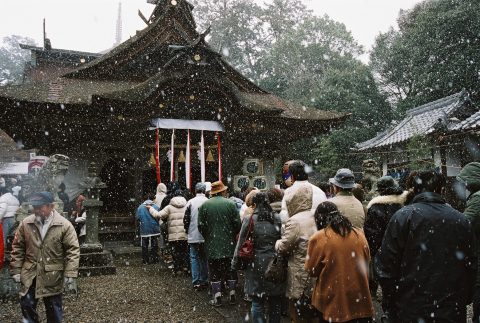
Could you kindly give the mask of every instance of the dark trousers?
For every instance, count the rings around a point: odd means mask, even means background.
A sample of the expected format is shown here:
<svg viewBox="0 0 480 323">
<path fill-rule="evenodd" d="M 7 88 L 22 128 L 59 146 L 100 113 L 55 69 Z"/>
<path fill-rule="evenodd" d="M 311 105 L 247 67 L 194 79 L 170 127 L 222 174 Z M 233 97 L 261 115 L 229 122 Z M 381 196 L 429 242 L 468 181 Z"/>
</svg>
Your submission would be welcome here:
<svg viewBox="0 0 480 323">
<path fill-rule="evenodd" d="M 158 258 L 158 236 L 150 236 L 148 237 L 142 237 L 141 239 L 142 251 L 142 259 L 144 264 L 151 263 L 157 263 L 159 259 Z M 150 247 L 150 251 L 149 253 L 149 249 Z"/>
<path fill-rule="evenodd" d="M 35 322 L 39 322 L 38 315 L 36 309 L 38 301 L 35 297 L 35 285 L 36 281 L 34 280 L 28 291 L 26 295 L 20 298 L 20 302 L 23 318 L 23 322 L 27 322 L 31 323 Z M 50 296 L 48 297 L 44 297 L 43 300 L 46 309 L 47 321 L 49 323 L 53 323 L 62 322 L 63 317 L 62 300 L 62 294 Z"/>
<path fill-rule="evenodd" d="M 237 280 L 237 272 L 231 270 L 231 258 L 222 258 L 218 259 L 208 259 L 209 277 L 211 282 L 226 282 L 229 280 Z"/>
<path fill-rule="evenodd" d="M 169 243 L 171 247 L 172 253 L 173 263 L 175 273 L 176 272 L 184 270 L 188 270 L 189 266 L 188 241 L 184 240 L 178 240 L 176 241 L 170 241 Z"/>
</svg>

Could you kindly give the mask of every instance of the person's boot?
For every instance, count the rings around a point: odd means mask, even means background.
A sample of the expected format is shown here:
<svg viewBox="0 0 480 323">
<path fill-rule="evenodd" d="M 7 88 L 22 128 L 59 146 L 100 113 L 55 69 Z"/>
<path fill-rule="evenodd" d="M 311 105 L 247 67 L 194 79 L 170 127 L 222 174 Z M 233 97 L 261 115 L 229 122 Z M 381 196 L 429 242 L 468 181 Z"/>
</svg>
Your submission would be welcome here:
<svg viewBox="0 0 480 323">
<path fill-rule="evenodd" d="M 222 305 L 221 295 L 221 284 L 223 284 L 219 281 L 215 281 L 217 282 L 211 282 L 211 285 L 212 299 L 210 302 L 210 304 L 217 307 Z"/>
<path fill-rule="evenodd" d="M 235 304 L 236 302 L 236 287 L 237 281 L 235 280 L 229 280 L 227 281 L 229 293 L 229 303 L 231 304 Z"/>
</svg>

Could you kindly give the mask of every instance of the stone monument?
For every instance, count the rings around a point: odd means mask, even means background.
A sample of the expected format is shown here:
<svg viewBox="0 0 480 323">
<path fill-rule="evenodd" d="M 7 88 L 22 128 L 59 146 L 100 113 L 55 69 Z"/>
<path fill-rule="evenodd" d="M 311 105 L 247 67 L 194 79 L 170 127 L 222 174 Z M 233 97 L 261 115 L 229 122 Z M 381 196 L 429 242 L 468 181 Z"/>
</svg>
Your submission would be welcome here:
<svg viewBox="0 0 480 323">
<path fill-rule="evenodd" d="M 374 159 L 363 160 L 362 166 L 363 170 L 363 175 L 362 182 L 365 192 L 365 200 L 368 202 L 374 197 L 378 195 L 377 188 L 377 184 L 378 180 L 381 176 L 380 167 L 379 169 L 378 164 Z"/>
<path fill-rule="evenodd" d="M 103 183 L 97 175 L 97 166 L 93 161 L 88 168 L 88 176 L 81 184 L 85 191 L 86 199 L 83 204 L 86 210 L 86 239 L 84 244 L 80 246 L 81 253 L 80 258 L 80 263 L 79 274 L 82 276 L 90 276 L 101 275 L 116 274 L 116 268 L 113 263 L 113 258 L 111 253 L 104 250 L 98 238 L 98 221 L 100 209 L 104 203 L 100 200 L 100 191 L 107 186 Z"/>
</svg>

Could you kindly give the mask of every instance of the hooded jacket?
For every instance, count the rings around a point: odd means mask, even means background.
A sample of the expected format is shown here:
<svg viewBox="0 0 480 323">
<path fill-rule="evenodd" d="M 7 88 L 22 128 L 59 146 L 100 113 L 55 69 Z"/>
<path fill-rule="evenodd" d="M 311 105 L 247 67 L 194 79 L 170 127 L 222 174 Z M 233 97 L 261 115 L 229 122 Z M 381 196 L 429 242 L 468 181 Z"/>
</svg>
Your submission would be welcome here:
<svg viewBox="0 0 480 323">
<path fill-rule="evenodd" d="M 286 205 L 286 196 L 292 194 L 300 187 L 304 185 L 308 185 L 312 188 L 312 193 L 311 210 L 313 215 L 318 205 L 326 200 L 326 194 L 318 187 L 312 184 L 307 180 L 296 180 L 292 185 L 285 190 L 283 199 L 282 200 L 282 208 L 280 214 L 282 218 L 289 218 L 288 208 Z"/>
<path fill-rule="evenodd" d="M 419 321 L 422 319 L 427 322 L 432 316 L 443 322 L 466 322 L 466 306 L 470 301 L 474 278 L 473 235 L 470 223 L 465 216 L 448 205 L 439 194 L 431 192 L 425 192 L 415 196 L 412 203 L 396 212 L 389 221 L 381 247 L 375 258 L 375 272 L 382 288 L 383 298 L 383 306 L 393 317 L 403 322 Z"/>
<path fill-rule="evenodd" d="M 155 196 L 155 200 L 154 201 L 156 205 L 160 208 L 163 200 L 165 198 L 167 189 L 166 185 L 163 183 L 159 183 L 157 187 L 157 192 Z"/>
<path fill-rule="evenodd" d="M 170 200 L 170 204 L 165 207 L 160 211 L 155 210 L 154 208 L 150 208 L 150 214 L 156 218 L 168 222 L 168 241 L 172 241 L 187 240 L 187 234 L 184 228 L 183 220 L 185 213 L 187 201 L 183 196 L 175 196 Z"/>
<path fill-rule="evenodd" d="M 471 221 L 475 232 L 480 233 L 480 162 L 473 162 L 466 165 L 461 171 L 457 177 L 458 180 L 465 183 L 466 187 L 471 193 L 467 199 L 467 203 L 466 208 L 464 213 L 467 218 Z"/>
<path fill-rule="evenodd" d="M 292 299 L 299 299 L 308 282 L 310 282 L 310 294 L 316 279 L 309 279 L 309 276 L 304 269 L 304 264 L 306 259 L 307 249 L 309 239 L 317 230 L 312 211 L 312 197 L 313 191 L 310 183 L 298 185 L 295 190 L 290 190 L 285 193 L 284 199 L 287 209 L 289 217 L 285 225 L 285 229 L 281 239 L 276 242 L 275 247 L 276 251 L 280 254 L 288 257 L 287 281 L 286 296 Z"/>
<path fill-rule="evenodd" d="M 475 238 L 475 245 L 480 246 L 480 162 L 473 162 L 466 165 L 461 171 L 457 177 L 458 180 L 465 183 L 466 187 L 471 193 L 467 200 L 466 207 L 464 213 L 471 223 Z M 480 288 L 480 247 L 476 249 L 477 264 L 479 267 L 477 270 L 475 287 Z"/>
</svg>

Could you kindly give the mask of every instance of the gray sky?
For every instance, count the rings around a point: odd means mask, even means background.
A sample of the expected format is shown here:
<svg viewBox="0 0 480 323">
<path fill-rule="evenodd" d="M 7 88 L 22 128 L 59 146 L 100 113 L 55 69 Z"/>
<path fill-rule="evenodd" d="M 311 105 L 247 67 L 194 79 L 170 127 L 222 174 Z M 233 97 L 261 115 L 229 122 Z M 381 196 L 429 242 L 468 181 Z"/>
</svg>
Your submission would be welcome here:
<svg viewBox="0 0 480 323">
<path fill-rule="evenodd" d="M 0 38 L 13 34 L 31 37 L 40 45 L 42 41 L 42 20 L 46 17 L 47 25 L 47 35 L 51 40 L 53 47 L 83 51 L 99 52 L 111 47 L 114 43 L 118 4 L 121 0 L 0 0 Z M 303 0 L 307 6 L 319 15 L 327 14 L 331 18 L 345 24 L 357 41 L 367 49 L 370 48 L 379 32 L 388 30 L 390 26 L 394 26 L 400 9 L 409 9 L 421 0 Z M 146 0 L 122 0 L 123 40 L 135 34 L 136 30 L 144 29 L 145 25 L 137 15 L 138 8 L 148 17 L 154 6 L 150 4 L 146 4 Z"/>
</svg>

